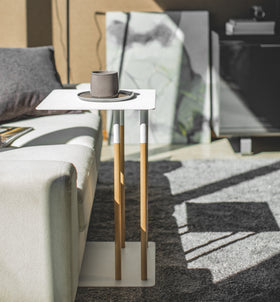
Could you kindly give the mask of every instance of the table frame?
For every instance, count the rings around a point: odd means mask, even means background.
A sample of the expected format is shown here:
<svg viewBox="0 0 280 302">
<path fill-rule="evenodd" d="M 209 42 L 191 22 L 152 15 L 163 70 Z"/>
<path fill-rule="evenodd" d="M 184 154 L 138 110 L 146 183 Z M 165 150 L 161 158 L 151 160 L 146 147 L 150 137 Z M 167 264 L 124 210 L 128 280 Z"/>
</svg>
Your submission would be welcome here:
<svg viewBox="0 0 280 302">
<path fill-rule="evenodd" d="M 121 280 L 121 248 L 125 248 L 125 195 L 124 166 L 124 111 L 113 111 L 113 131 L 114 153 L 114 204 L 115 226 L 115 280 Z M 141 280 L 147 280 L 147 259 L 148 237 L 148 110 L 141 110 L 140 113 L 140 216 L 141 238 Z"/>
<path fill-rule="evenodd" d="M 118 283 L 118 280 L 122 280 L 122 254 L 128 254 L 124 252 L 126 244 L 125 239 L 125 205 L 124 152 L 124 110 L 140 110 L 140 216 L 141 238 L 141 278 L 140 282 L 136 280 L 137 286 L 146 286 L 145 283 L 149 286 L 153 286 L 154 282 L 154 276 L 151 281 L 147 277 L 149 271 L 153 277 L 155 274 L 155 244 L 151 242 L 149 251 L 147 251 L 148 245 L 148 110 L 155 109 L 155 90 L 151 89 L 133 89 L 134 97 L 124 102 L 87 102 L 80 99 L 77 96 L 80 90 L 72 89 L 55 89 L 37 106 L 37 110 L 89 110 L 93 109 L 100 110 L 113 110 L 114 157 L 114 204 L 115 226 L 115 281 L 113 286 L 123 286 Z M 95 249 L 101 247 L 101 251 L 111 244 L 87 244 L 88 249 Z M 133 243 L 127 242 L 131 254 L 135 254 L 135 248 L 137 248 L 137 244 Z M 87 277 L 90 272 L 86 271 L 85 278 L 83 282 L 84 286 L 88 286 L 92 281 Z M 93 276 L 93 283 L 101 284 L 95 276 Z M 90 259 L 86 254 L 87 263 L 93 263 L 94 259 Z M 130 277 L 126 279 L 126 284 L 132 284 Z M 151 261 L 152 267 L 148 266 L 148 258 Z M 104 282 L 107 284 L 112 284 L 110 280 L 108 283 L 106 277 Z M 130 257 L 129 263 L 133 262 Z M 95 265 L 100 263 L 95 261 Z"/>
</svg>

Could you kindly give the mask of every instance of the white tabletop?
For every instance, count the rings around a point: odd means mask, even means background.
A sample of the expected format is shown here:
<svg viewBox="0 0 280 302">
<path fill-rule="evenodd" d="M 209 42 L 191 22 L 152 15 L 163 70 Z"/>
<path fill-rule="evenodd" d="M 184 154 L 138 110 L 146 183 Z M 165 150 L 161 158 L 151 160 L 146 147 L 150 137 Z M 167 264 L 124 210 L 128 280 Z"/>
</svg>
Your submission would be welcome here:
<svg viewBox="0 0 280 302">
<path fill-rule="evenodd" d="M 77 95 L 78 93 L 83 92 L 83 90 L 77 89 L 56 89 L 51 92 L 36 108 L 38 110 L 89 110 L 93 109 L 102 110 L 150 110 L 155 109 L 155 90 L 151 89 L 142 89 L 136 90 L 126 89 L 129 91 L 133 91 L 136 97 L 129 100 L 121 101 L 103 102 L 99 102 L 85 101 L 80 99 Z"/>
</svg>

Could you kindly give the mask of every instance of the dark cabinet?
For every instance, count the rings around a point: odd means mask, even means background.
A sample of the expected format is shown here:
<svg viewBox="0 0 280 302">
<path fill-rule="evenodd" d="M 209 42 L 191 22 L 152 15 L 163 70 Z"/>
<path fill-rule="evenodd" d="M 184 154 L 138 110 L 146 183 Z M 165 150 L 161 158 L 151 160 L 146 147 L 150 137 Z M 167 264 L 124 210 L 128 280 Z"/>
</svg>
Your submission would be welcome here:
<svg viewBox="0 0 280 302">
<path fill-rule="evenodd" d="M 280 135 L 280 41 L 279 37 L 273 36 L 228 36 L 220 34 L 216 32 L 212 32 L 211 42 L 212 47 L 212 124 L 214 132 L 218 137 L 227 136 L 252 137 L 257 136 L 276 135 Z"/>
</svg>

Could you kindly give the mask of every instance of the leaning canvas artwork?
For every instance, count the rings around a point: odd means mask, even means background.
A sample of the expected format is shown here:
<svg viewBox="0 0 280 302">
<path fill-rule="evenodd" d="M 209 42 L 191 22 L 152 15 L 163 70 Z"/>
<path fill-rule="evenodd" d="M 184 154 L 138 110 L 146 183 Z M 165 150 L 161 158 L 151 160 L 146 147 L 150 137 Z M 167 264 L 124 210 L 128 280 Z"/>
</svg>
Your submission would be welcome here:
<svg viewBox="0 0 280 302">
<path fill-rule="evenodd" d="M 209 56 L 209 17 L 207 12 L 201 11 L 172 11 L 174 12 L 154 13 L 133 12 L 129 13 L 117 12 L 107 12 L 106 17 L 106 49 L 107 69 L 119 71 L 120 89 L 156 89 L 156 110 L 150 112 L 149 133 L 149 142 L 160 144 L 186 144 L 205 143 L 210 141 L 210 129 Z M 138 112 L 125 112 L 125 133 L 126 143 L 134 144 L 139 142 Z M 107 128 L 109 135 L 112 131 L 112 119 L 109 114 L 107 121 Z"/>
</svg>

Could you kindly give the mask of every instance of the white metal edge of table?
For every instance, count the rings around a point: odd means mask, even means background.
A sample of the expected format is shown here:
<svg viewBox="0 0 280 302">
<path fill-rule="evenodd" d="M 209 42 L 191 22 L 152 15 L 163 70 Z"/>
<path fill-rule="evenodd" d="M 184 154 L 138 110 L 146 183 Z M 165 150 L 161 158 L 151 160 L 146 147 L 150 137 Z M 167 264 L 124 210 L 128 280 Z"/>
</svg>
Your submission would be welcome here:
<svg viewBox="0 0 280 302">
<path fill-rule="evenodd" d="M 155 109 L 155 90 L 151 89 L 135 89 L 131 90 L 127 89 L 125 90 L 133 91 L 136 97 L 129 100 L 118 102 L 119 101 L 106 102 L 102 102 L 85 101 L 80 99 L 77 94 L 83 91 L 75 89 L 55 89 L 37 106 L 36 110 L 88 110 L 92 109 L 101 110 L 151 110 Z"/>
<path fill-rule="evenodd" d="M 72 89 L 55 89 L 35 108 L 38 110 L 88 110 L 92 109 L 101 110 L 113 110 L 114 157 L 114 204 L 115 226 L 115 280 L 121 280 L 121 248 L 125 248 L 125 204 L 124 161 L 124 110 L 140 110 L 140 217 L 141 239 L 141 280 L 147 280 L 147 259 L 148 237 L 148 110 L 155 110 L 155 90 L 151 89 L 131 90 L 135 93 L 136 97 L 122 102 L 93 102 L 80 100 L 77 95 L 82 90 Z"/>
</svg>

